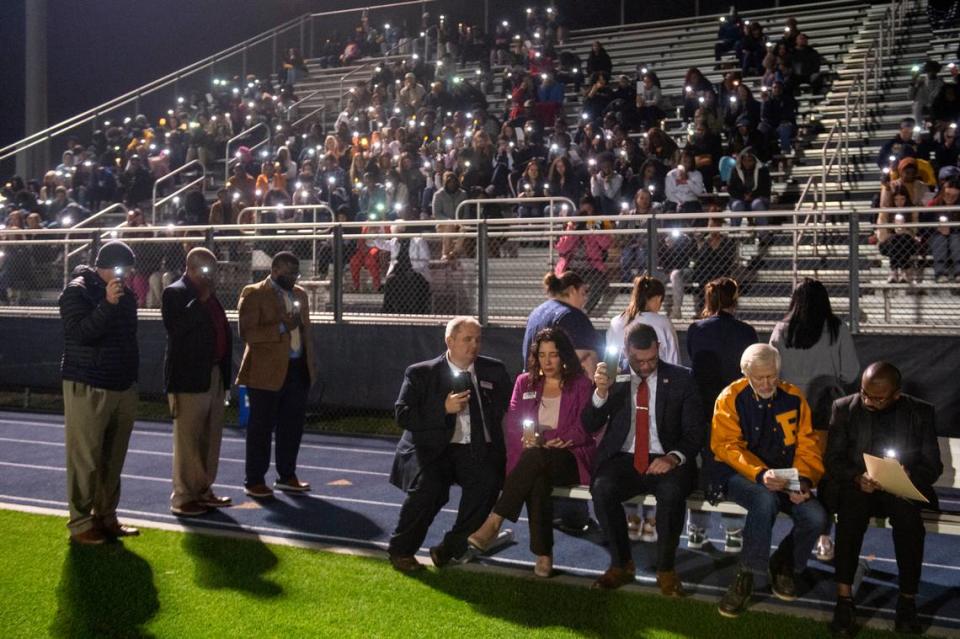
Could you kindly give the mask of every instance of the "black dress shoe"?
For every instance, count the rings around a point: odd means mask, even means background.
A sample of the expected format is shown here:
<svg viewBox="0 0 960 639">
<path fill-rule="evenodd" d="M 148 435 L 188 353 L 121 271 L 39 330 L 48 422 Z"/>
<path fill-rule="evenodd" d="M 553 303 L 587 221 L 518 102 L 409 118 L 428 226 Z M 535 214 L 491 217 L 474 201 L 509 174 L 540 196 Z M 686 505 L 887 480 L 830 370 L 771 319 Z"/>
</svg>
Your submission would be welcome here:
<svg viewBox="0 0 960 639">
<path fill-rule="evenodd" d="M 440 545 L 434 546 L 429 549 L 430 556 L 433 563 L 437 568 L 442 568 L 448 565 L 455 557 L 441 544 Z"/>
<path fill-rule="evenodd" d="M 839 597 L 834 610 L 833 617 L 829 627 L 831 632 L 834 636 L 847 638 L 855 636 L 855 629 L 856 609 L 852 598 L 848 597 Z"/>
<path fill-rule="evenodd" d="M 920 634 L 922 629 L 917 614 L 915 598 L 899 596 L 897 603 L 895 621 L 895 631 L 899 633 L 908 634 Z"/>
</svg>

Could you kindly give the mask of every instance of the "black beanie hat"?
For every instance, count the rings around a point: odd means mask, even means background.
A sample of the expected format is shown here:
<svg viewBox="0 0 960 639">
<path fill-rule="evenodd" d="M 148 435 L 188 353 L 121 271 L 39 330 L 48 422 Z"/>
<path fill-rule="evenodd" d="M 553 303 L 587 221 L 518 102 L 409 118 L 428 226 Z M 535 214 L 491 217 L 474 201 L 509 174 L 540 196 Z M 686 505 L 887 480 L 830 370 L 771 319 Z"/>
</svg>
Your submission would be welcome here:
<svg viewBox="0 0 960 639">
<path fill-rule="evenodd" d="M 132 249 L 126 243 L 119 241 L 112 241 L 103 245 L 98 252 L 95 264 L 96 268 L 102 268 L 106 269 L 118 267 L 127 267 L 135 265 L 135 255 Z"/>
</svg>

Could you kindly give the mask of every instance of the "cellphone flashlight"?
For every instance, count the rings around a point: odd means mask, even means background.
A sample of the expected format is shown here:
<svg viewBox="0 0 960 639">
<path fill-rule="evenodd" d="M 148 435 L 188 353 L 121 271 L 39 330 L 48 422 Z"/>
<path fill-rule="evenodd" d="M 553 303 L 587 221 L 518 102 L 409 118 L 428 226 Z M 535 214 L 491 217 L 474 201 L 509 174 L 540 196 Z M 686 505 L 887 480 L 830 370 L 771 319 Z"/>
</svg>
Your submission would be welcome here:
<svg viewBox="0 0 960 639">
<path fill-rule="evenodd" d="M 123 267 L 118 266 L 113 269 L 114 271 L 114 275 L 118 278 L 122 278 L 124 275 L 125 271 Z"/>
<path fill-rule="evenodd" d="M 884 457 L 890 459 L 898 459 L 898 454 L 896 450 L 891 448 L 887 449 L 886 449 L 884 453 Z"/>
<path fill-rule="evenodd" d="M 620 348 L 612 344 L 606 346 L 605 351 L 604 363 L 606 364 L 607 374 L 610 378 L 614 376 L 619 372 L 620 356 Z"/>
<path fill-rule="evenodd" d="M 536 426 L 535 422 L 531 419 L 524 419 L 522 423 L 523 435 L 525 439 L 531 438 L 536 436 Z"/>
</svg>

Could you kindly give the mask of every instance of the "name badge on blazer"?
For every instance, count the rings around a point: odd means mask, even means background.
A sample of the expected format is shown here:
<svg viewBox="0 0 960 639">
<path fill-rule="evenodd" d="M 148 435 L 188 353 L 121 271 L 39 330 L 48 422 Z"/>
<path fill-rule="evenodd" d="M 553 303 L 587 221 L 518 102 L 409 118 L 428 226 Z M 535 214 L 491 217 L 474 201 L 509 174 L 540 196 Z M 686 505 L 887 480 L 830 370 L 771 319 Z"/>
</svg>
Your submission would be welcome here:
<svg viewBox="0 0 960 639">
<path fill-rule="evenodd" d="M 631 378 L 630 373 L 625 373 L 627 374 L 620 374 L 616 376 L 615 381 L 616 382 L 618 383 L 623 382 L 629 382 Z"/>
<path fill-rule="evenodd" d="M 529 391 L 524 393 L 521 399 L 525 400 L 536 399 L 537 394 L 536 391 Z"/>
<path fill-rule="evenodd" d="M 492 390 L 493 386 L 492 382 L 484 381 L 480 380 L 479 383 L 481 389 Z"/>
</svg>

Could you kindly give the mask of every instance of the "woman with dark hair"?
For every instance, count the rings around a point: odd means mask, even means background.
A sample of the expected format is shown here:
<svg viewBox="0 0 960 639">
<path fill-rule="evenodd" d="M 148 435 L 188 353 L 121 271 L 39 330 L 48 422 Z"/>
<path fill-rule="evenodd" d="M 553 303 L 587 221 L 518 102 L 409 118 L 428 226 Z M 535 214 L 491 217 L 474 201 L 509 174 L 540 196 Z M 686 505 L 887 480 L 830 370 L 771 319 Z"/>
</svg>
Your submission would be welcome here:
<svg viewBox="0 0 960 639">
<path fill-rule="evenodd" d="M 936 282 L 947 282 L 951 277 L 951 268 L 954 281 L 960 282 L 960 229 L 948 226 L 939 226 L 930 233 L 928 242 L 933 259 L 933 265 Z M 936 196 L 928 203 L 929 207 L 945 206 L 954 207 L 960 205 L 960 177 L 950 177 L 942 182 L 941 187 Z M 955 211 L 948 214 L 941 214 L 936 218 L 942 223 L 957 221 L 960 217 Z"/>
<path fill-rule="evenodd" d="M 913 263 L 913 257 L 917 254 L 919 246 L 916 236 L 917 226 L 903 226 L 908 219 L 911 225 L 919 221 L 919 212 L 895 213 L 884 211 L 878 214 L 877 225 L 896 224 L 895 228 L 879 228 L 875 231 L 879 253 L 889 259 L 890 267 L 889 283 L 907 283 L 915 280 L 916 274 Z M 912 201 L 909 189 L 902 184 L 891 185 L 892 206 L 896 208 L 912 208 L 916 205 Z"/>
<path fill-rule="evenodd" d="M 775 326 L 769 342 L 781 355 L 781 378 L 798 386 L 806 397 L 812 413 L 812 421 L 822 452 L 825 448 L 833 401 L 847 394 L 846 387 L 857 380 L 860 372 L 860 364 L 849 330 L 833 312 L 826 286 L 812 278 L 805 278 L 794 290 L 786 317 Z M 817 557 L 824 562 L 833 558 L 833 545 L 827 529 L 817 543 Z M 818 494 L 825 493 L 823 485 Z"/>
<path fill-rule="evenodd" d="M 543 279 L 544 288 L 548 299 L 530 312 L 522 346 L 523 365 L 526 369 L 531 344 L 539 332 L 545 328 L 560 328 L 564 330 L 574 345 L 579 359 L 588 375 L 592 374 L 598 360 L 598 354 L 602 348 L 590 319 L 583 310 L 589 294 L 589 287 L 580 274 L 572 271 L 558 273 L 548 272 Z"/>
<path fill-rule="evenodd" d="M 595 74 L 604 74 L 605 78 L 609 80 L 612 72 L 612 62 L 610 57 L 599 40 L 595 40 L 591 46 L 591 51 L 587 59 L 586 66 L 586 73 L 591 82 L 596 82 Z"/>
<path fill-rule="evenodd" d="M 707 93 L 714 93 L 713 85 L 707 79 L 697 67 L 692 67 L 685 73 L 683 92 L 681 96 L 683 103 L 683 115 L 684 121 L 690 121 L 694 116 L 696 111 L 701 103 L 700 97 L 705 97 Z"/>
<path fill-rule="evenodd" d="M 546 328 L 537 333 L 528 352 L 527 371 L 517 378 L 508 411 L 503 423 L 507 457 L 507 473 L 502 494 L 484 524 L 468 538 L 470 544 L 482 551 L 495 539 L 505 518 L 516 523 L 526 503 L 530 529 L 530 549 L 537 557 L 534 573 L 541 578 L 552 575 L 553 515 L 551 492 L 553 487 L 590 483 L 590 472 L 595 452 L 595 440 L 583 428 L 579 415 L 592 397 L 593 385 L 586 376 L 570 338 L 560 328 Z"/>
<path fill-rule="evenodd" d="M 660 360 L 679 365 L 680 359 L 676 330 L 670 320 L 659 312 L 662 307 L 666 291 L 663 282 L 654 277 L 645 275 L 635 278 L 629 305 L 625 311 L 612 319 L 606 334 L 606 342 L 608 346 L 623 347 L 624 337 L 632 325 L 636 323 L 648 324 L 655 329 L 658 339 Z"/>
<path fill-rule="evenodd" d="M 559 197 L 568 197 L 573 203 L 578 203 L 583 193 L 583 186 L 577 177 L 568 156 L 559 156 L 551 163 L 548 174 L 548 191 L 547 195 Z"/>
<path fill-rule="evenodd" d="M 691 324 L 687 333 L 687 348 L 691 363 L 691 370 L 700 391 L 703 406 L 709 407 L 714 405 L 719 394 L 728 385 L 741 377 L 740 358 L 745 348 L 759 341 L 756 331 L 752 326 L 734 317 L 739 297 L 739 288 L 736 281 L 728 277 L 720 277 L 706 283 L 704 295 L 705 301 L 702 319 Z M 743 516 L 723 514 L 721 520 L 725 535 L 724 553 L 738 554 L 742 548 Z M 710 513 L 690 510 L 687 548 L 698 549 L 705 545 Z M 711 498 L 717 492 L 712 480 L 715 461 L 708 442 L 701 455 L 702 462 L 701 485 Z"/>
</svg>

